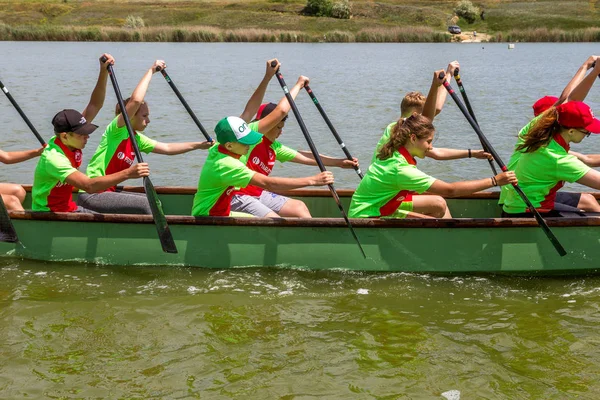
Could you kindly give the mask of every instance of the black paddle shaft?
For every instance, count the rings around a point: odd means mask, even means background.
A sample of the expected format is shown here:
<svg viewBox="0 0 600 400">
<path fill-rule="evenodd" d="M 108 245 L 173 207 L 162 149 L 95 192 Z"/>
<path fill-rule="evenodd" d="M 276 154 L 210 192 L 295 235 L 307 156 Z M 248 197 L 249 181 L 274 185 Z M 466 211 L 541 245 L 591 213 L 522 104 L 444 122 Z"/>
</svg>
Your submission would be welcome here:
<svg viewBox="0 0 600 400">
<path fill-rule="evenodd" d="M 213 142 L 213 140 L 198 119 L 195 114 L 181 94 L 180 92 L 170 77 L 167 73 L 165 69 L 161 69 L 160 71 L 163 76 L 178 98 L 188 113 L 202 133 L 208 142 Z"/>
<path fill-rule="evenodd" d="M 319 101 L 313 92 L 309 85 L 305 85 L 305 89 L 309 95 L 332 133 L 346 156 L 347 159 L 352 161 L 353 159 L 349 151 L 326 114 L 324 110 Z M 358 166 L 353 167 L 360 178 L 360 179 L 364 178 L 362 172 Z"/>
<path fill-rule="evenodd" d="M 19 242 L 19 239 L 16 230 L 13 225 L 3 200 L 0 195 L 0 242 L 17 243 Z"/>
<path fill-rule="evenodd" d="M 178 253 L 177 249 L 171 232 L 166 220 L 161 204 L 155 189 L 149 177 L 144 177 L 143 180 L 145 192 L 151 208 L 153 218 L 163 251 L 169 253 Z M 134 133 L 117 81 L 112 65 L 109 64 L 107 67 L 124 122 L 127 128 L 130 140 L 136 156 L 138 163 L 144 162 L 136 140 Z M 101 61 L 106 62 L 105 58 Z"/>
<path fill-rule="evenodd" d="M 478 124 L 478 121 L 476 120 L 474 112 L 472 108 L 461 79 L 459 72 L 459 68 L 456 68 L 454 72 L 454 76 L 457 83 L 462 96 L 464 100 L 469 113 L 475 122 Z M 498 174 L 496 168 L 495 168 L 492 160 L 488 160 L 491 169 L 495 176 Z M 488 149 L 480 139 L 480 142 L 484 150 L 489 153 Z"/>
<path fill-rule="evenodd" d="M 314 143 L 306 127 L 294 101 L 290 93 L 282 75 L 278 70 L 276 74 L 278 80 L 292 109 L 292 110 L 309 146 L 315 160 L 321 172 L 327 171 L 321 159 Z M 365 259 L 366 255 L 358 238 L 342 206 L 341 201 L 332 183 L 328 185 L 331 193 L 338 206 L 338 207 L 360 250 Z M 271 65 L 274 67 L 277 64 L 273 62 Z"/>
<path fill-rule="evenodd" d="M 5 94 L 25 122 L 36 137 L 42 146 L 46 144 L 45 140 L 41 136 L 33 125 L 12 96 L 8 89 L 7 89 L 0 80 L 0 88 Z"/>
<path fill-rule="evenodd" d="M 443 84 L 445 88 L 451 96 L 482 142 L 493 156 L 503 172 L 507 172 L 507 167 L 502 161 L 498 154 L 489 142 L 477 124 L 469 114 L 467 110 L 458 97 L 448 82 L 444 80 Z M 538 223 L 561 257 L 562 256 L 566 255 L 566 251 L 552 232 L 543 218 L 535 208 L 517 183 L 512 185 L 522 199 L 526 204 L 528 208 L 533 214 Z M 438 78 L 443 79 L 445 75 L 442 71 Z"/>
</svg>

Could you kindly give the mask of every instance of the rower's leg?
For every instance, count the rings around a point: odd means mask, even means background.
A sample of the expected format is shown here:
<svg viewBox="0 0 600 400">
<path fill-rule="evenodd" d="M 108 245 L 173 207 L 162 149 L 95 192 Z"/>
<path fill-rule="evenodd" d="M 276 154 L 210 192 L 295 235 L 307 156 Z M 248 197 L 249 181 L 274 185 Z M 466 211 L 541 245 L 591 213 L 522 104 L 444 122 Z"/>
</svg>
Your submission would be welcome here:
<svg viewBox="0 0 600 400">
<path fill-rule="evenodd" d="M 600 212 L 600 205 L 593 195 L 592 195 L 588 193 L 582 193 L 578 203 L 577 206 L 579 209 L 590 212 Z"/>
<path fill-rule="evenodd" d="M 23 211 L 24 209 L 21 202 L 17 196 L 11 195 L 2 194 L 1 196 L 7 210 L 18 211 Z"/>
<path fill-rule="evenodd" d="M 279 211 L 279 215 L 286 217 L 308 218 L 312 218 L 312 217 L 305 203 L 299 200 L 293 199 L 288 199 Z"/>
<path fill-rule="evenodd" d="M 420 195 L 416 196 L 413 196 L 412 200 L 413 204 L 413 210 L 414 212 L 432 216 L 436 218 L 452 218 L 445 199 L 440 196 L 432 195 Z"/>
<path fill-rule="evenodd" d="M 0 194 L 5 195 L 9 195 L 14 196 L 18 199 L 21 204 L 24 202 L 26 195 L 26 191 L 21 185 L 9 183 L 0 183 Z"/>
</svg>

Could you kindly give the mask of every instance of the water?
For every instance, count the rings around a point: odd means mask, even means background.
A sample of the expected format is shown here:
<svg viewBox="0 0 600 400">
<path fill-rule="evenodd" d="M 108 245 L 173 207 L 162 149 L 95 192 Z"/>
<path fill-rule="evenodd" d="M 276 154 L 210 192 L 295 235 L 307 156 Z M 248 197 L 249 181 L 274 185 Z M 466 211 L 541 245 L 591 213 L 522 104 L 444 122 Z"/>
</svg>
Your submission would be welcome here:
<svg viewBox="0 0 600 400">
<path fill-rule="evenodd" d="M 0 260 L 0 398 L 75 398 L 336 399 L 541 399 L 598 399 L 600 281 L 596 276 L 553 279 L 489 276 L 449 277 L 405 274 L 259 269 L 212 270 L 52 264 L 18 260 Z M 384 127 L 398 116 L 400 99 L 407 90 L 427 91 L 434 70 L 457 58 L 461 63 L 463 80 L 481 126 L 499 153 L 507 160 L 517 131 L 531 116 L 531 104 L 544 94 L 558 95 L 580 64 L 595 50 L 592 44 L 519 44 L 510 52 L 503 44 L 392 44 L 388 45 L 280 44 L 211 44 L 19 43 L 1 42 L 0 77 L 40 132 L 50 138 L 52 115 L 61 108 L 84 108 L 97 76 L 97 57 L 106 50 L 118 59 L 115 68 L 122 91 L 129 93 L 154 58 L 165 58 L 171 76 L 208 131 L 225 115 L 238 115 L 263 74 L 265 59 L 279 57 L 289 87 L 301 73 L 311 77 L 311 86 L 350 149 L 361 160 L 365 168 Z M 148 94 L 152 122 L 146 133 L 161 141 L 198 140 L 201 135 L 162 77 L 155 75 Z M 148 155 L 155 185 L 195 185 L 206 153 L 198 151 L 175 157 Z M 476 148 L 478 140 L 450 99 L 437 121 L 437 147 Z M 0 149 L 13 150 L 37 146 L 33 136 L 6 99 L 0 102 Z M 448 181 L 489 176 L 487 162 L 472 160 L 440 162 L 424 159 L 419 165 L 434 176 Z M 320 152 L 340 156 L 341 152 L 306 94 L 300 94 L 297 103 Z M 31 184 L 35 161 L 0 168 L 0 180 Z M 292 117 L 281 140 L 292 147 L 306 149 L 301 133 Z M 283 164 L 274 169 L 278 176 L 300 176 L 315 173 L 315 168 Z M 108 124 L 115 99 L 109 83 L 105 108 L 94 122 L 102 126 Z M 339 188 L 355 188 L 358 179 L 353 171 L 335 171 Z M 594 136 L 573 149 L 585 152 L 600 152 Z M 265 98 L 276 102 L 283 93 L 274 78 Z M 94 133 L 83 155 L 88 161 L 101 134 Z M 587 102 L 597 109 L 600 101 L 598 88 L 592 88 Z"/>
<path fill-rule="evenodd" d="M 442 393 L 459 391 L 463 399 L 534 399 L 597 398 L 600 388 L 598 381 L 599 356 L 597 331 L 600 290 L 598 278 L 556 279 L 532 279 L 501 277 L 440 277 L 405 274 L 373 274 L 345 272 L 255 269 L 218 271 L 174 268 L 136 268 L 62 265 L 27 262 L 16 264 L 4 263 L 0 273 L 1 368 L 0 398 L 277 398 L 282 399 L 325 398 L 390 398 L 443 399 Z"/>
<path fill-rule="evenodd" d="M 282 72 L 290 88 L 301 73 L 311 78 L 311 87 L 353 155 L 359 158 L 365 171 L 385 126 L 398 118 L 400 101 L 407 91 L 418 90 L 427 93 L 435 70 L 445 68 L 450 60 L 459 59 L 464 84 L 482 129 L 503 160 L 508 162 L 518 130 L 532 118 L 531 105 L 540 97 L 547 94 L 558 95 L 586 58 L 598 50 L 595 44 L 517 44 L 515 50 L 508 50 L 505 44 L 248 44 L 222 43 L 201 44 L 187 43 L 55 43 L 0 42 L 0 50 L 8 56 L 0 59 L 0 78 L 44 137 L 52 136 L 51 118 L 59 110 L 65 108 L 83 109 L 88 101 L 98 73 L 98 56 L 108 51 L 116 57 L 115 71 L 124 96 L 128 96 L 155 58 L 167 60 L 169 74 L 209 133 L 221 117 L 241 114 L 248 99 L 263 77 L 267 58 L 278 57 L 282 64 Z M 161 75 L 155 73 L 146 98 L 150 105 L 151 123 L 145 133 L 160 141 L 188 141 L 203 140 L 200 132 Z M 157 185 L 195 186 L 206 155 L 206 151 L 197 151 L 172 158 L 152 154 L 145 157 L 151 166 L 153 182 Z M 443 111 L 434 122 L 438 132 L 433 146 L 464 149 L 481 147 L 477 137 L 449 96 Z M 441 162 L 428 159 L 419 163 L 423 170 L 440 179 L 451 181 L 487 177 L 492 173 L 486 161 L 469 159 Z M 7 150 L 35 147 L 37 142 L 8 100 L 0 100 L 1 148 Z M 342 152 L 307 94 L 302 92 L 297 99 L 297 105 L 319 151 L 323 154 L 342 157 Z M 110 122 L 116 99 L 109 81 L 105 106 L 95 121 L 101 128 L 92 135 L 84 152 L 83 166 L 87 165 L 105 127 Z M 0 169 L 0 181 L 31 183 L 36 160 Z M 290 147 L 308 150 L 305 140 L 294 118 L 289 118 L 281 141 Z M 316 173 L 316 167 L 279 163 L 273 173 L 279 176 L 306 176 Z M 353 170 L 334 169 L 337 188 L 355 188 L 359 180 Z M 276 102 L 284 95 L 277 81 L 273 77 L 264 100 Z M 573 149 L 582 152 L 600 152 L 600 141 L 591 137 Z M 600 106 L 600 91 L 595 86 L 586 99 L 593 108 Z M 141 181 L 129 181 L 136 186 Z"/>
</svg>

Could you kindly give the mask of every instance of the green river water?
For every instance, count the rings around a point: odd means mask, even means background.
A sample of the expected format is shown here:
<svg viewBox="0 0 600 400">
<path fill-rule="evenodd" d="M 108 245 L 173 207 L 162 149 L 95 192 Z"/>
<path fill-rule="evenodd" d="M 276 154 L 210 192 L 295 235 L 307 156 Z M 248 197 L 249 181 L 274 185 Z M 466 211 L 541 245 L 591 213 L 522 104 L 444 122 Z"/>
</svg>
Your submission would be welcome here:
<svg viewBox="0 0 600 400">
<path fill-rule="evenodd" d="M 316 398 L 339 399 L 596 399 L 600 395 L 598 335 L 600 280 L 594 277 L 562 278 L 535 278 L 492 276 L 451 277 L 404 274 L 264 269 L 209 270 L 180 268 L 116 267 L 52 264 L 3 260 L 0 273 L 0 398 L 93 399 L 97 398 L 126 399 L 312 399 Z"/>
</svg>

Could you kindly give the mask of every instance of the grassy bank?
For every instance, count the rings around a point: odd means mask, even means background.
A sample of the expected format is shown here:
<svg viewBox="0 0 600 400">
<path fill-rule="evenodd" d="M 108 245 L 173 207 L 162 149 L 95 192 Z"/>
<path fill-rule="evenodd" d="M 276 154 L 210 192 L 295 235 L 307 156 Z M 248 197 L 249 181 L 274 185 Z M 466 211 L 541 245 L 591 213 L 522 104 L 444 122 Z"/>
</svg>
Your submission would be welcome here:
<svg viewBox="0 0 600 400">
<path fill-rule="evenodd" d="M 446 27 L 453 22 L 455 0 L 410 0 L 352 1 L 352 18 L 347 20 L 331 18 L 306 16 L 302 12 L 307 0 L 208 0 L 202 1 L 180 0 L 100 0 L 92 1 L 70 0 L 0 0 L 0 40 L 105 41 L 248 42 L 442 42 L 457 40 L 446 32 Z M 488 33 L 493 41 L 600 41 L 600 0 L 541 0 L 535 1 L 483 0 L 473 2 L 485 12 L 485 19 L 478 18 L 472 25 L 461 19 L 457 22 L 464 31 L 475 31 Z"/>
</svg>

